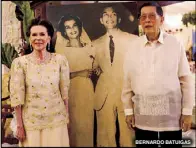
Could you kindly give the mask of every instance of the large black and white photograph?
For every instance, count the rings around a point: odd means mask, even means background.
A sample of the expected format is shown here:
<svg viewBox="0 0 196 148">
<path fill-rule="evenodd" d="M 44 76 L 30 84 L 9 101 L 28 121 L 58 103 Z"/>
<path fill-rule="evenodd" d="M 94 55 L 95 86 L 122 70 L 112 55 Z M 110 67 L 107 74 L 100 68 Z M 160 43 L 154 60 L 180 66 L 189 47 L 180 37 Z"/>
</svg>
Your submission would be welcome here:
<svg viewBox="0 0 196 148">
<path fill-rule="evenodd" d="M 69 95 L 70 97 L 69 107 L 70 123 L 70 144 L 73 146 L 94 146 L 93 142 L 94 140 L 97 146 L 116 146 L 116 141 L 122 145 L 127 146 L 132 146 L 131 134 L 126 124 L 122 105 L 120 102 L 120 98 L 122 86 L 123 66 L 123 61 L 125 54 L 128 49 L 130 42 L 138 36 L 137 6 L 135 2 L 131 2 L 127 3 L 92 4 L 52 6 L 52 3 L 46 7 L 47 17 L 52 23 L 57 32 L 56 37 L 55 48 L 56 52 L 65 55 L 69 61 L 70 70 L 73 74 L 71 74 L 71 83 Z M 84 77 L 77 77 L 77 75 L 82 76 L 86 75 L 88 79 Z M 116 137 L 116 132 L 119 133 L 120 136 Z"/>
</svg>

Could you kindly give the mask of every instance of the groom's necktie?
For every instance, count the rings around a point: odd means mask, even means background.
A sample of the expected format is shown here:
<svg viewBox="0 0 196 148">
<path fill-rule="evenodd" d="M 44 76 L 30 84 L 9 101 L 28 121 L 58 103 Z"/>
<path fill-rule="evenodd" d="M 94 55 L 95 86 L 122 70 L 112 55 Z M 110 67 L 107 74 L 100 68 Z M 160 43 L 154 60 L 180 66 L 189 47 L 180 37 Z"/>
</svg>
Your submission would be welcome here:
<svg viewBox="0 0 196 148">
<path fill-rule="evenodd" d="M 108 36 L 110 37 L 109 47 L 110 51 L 111 65 L 113 62 L 114 52 L 115 48 L 114 43 L 112 38 L 114 37 L 112 35 Z"/>
</svg>

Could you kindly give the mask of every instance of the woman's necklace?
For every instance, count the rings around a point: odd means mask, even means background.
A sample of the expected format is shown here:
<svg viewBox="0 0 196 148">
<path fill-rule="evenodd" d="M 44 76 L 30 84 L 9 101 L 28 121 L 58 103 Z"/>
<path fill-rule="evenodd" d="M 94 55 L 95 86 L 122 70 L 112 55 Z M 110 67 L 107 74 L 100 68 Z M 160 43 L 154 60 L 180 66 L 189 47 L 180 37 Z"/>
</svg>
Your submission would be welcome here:
<svg viewBox="0 0 196 148">
<path fill-rule="evenodd" d="M 40 77 L 40 83 L 42 87 L 44 83 L 44 78 L 43 80 L 44 76 L 45 71 L 44 73 L 43 71 L 43 67 L 44 67 L 46 66 L 42 64 L 49 62 L 47 61 L 49 61 L 51 57 L 51 53 L 48 53 L 48 51 L 42 59 L 38 58 L 39 57 L 35 54 L 33 54 L 33 58 L 38 65 L 35 66 L 37 67 L 36 70 L 37 68 L 38 77 Z"/>
<path fill-rule="evenodd" d="M 46 53 L 45 57 L 44 55 L 42 59 L 37 57 L 35 57 L 36 59 L 36 63 L 39 64 L 46 63 L 50 58 L 51 54 L 50 53 Z"/>
</svg>

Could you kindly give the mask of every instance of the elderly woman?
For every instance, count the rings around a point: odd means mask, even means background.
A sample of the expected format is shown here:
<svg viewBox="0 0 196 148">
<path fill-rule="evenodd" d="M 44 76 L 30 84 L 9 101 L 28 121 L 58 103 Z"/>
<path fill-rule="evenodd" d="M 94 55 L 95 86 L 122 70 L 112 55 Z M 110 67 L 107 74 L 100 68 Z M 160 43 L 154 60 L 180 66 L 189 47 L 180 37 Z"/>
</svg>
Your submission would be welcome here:
<svg viewBox="0 0 196 148">
<path fill-rule="evenodd" d="M 83 28 L 82 23 L 79 17 L 68 14 L 60 18 L 59 25 L 59 31 L 57 35 L 56 47 L 55 48 L 57 53 L 61 53 L 62 55 L 66 55 L 70 66 L 70 74 L 71 78 L 69 96 L 69 101 L 70 133 L 70 145 L 78 147 L 93 147 L 94 116 L 94 91 L 93 84 L 90 78 L 94 68 L 96 68 L 96 65 L 94 61 L 94 49 L 91 45 L 91 41 L 86 33 Z"/>
<path fill-rule="evenodd" d="M 65 147 L 69 146 L 69 140 L 67 126 L 68 120 L 68 100 L 69 78 L 69 68 L 67 59 L 63 56 L 55 53 L 50 53 L 55 51 L 53 51 L 50 45 L 54 32 L 53 27 L 49 21 L 37 19 L 34 19 L 29 27 L 27 34 L 29 36 L 30 46 L 31 47 L 30 54 L 22 56 L 18 58 L 14 59 L 11 68 L 10 94 L 11 100 L 11 106 L 14 107 L 16 114 L 17 128 L 16 137 L 20 140 L 19 146 L 30 147 L 43 147 L 56 146 Z"/>
</svg>

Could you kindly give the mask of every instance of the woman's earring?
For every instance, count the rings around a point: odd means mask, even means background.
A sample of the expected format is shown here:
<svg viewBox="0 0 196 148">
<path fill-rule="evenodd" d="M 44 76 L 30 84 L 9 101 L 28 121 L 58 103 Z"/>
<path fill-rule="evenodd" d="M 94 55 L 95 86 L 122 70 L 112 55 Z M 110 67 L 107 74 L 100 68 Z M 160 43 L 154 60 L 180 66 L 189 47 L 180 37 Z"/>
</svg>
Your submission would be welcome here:
<svg viewBox="0 0 196 148">
<path fill-rule="evenodd" d="M 50 43 L 48 43 L 48 51 L 50 51 Z"/>
<path fill-rule="evenodd" d="M 30 43 L 30 50 L 33 51 L 32 49 L 32 45 Z"/>
</svg>

